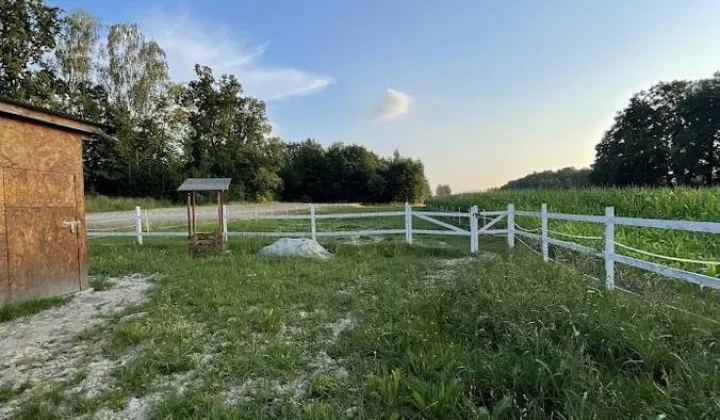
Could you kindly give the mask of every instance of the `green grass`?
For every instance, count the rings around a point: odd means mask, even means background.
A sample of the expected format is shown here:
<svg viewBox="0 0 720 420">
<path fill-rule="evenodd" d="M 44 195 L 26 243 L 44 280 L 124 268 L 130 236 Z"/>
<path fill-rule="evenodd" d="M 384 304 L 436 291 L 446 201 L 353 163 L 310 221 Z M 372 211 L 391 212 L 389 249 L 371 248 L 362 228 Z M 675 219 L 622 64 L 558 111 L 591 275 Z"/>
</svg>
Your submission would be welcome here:
<svg viewBox="0 0 720 420">
<path fill-rule="evenodd" d="M 113 282 L 106 276 L 98 276 L 90 279 L 89 282 L 90 287 L 96 291 L 101 291 L 109 289 L 113 286 Z"/>
<path fill-rule="evenodd" d="M 418 240 L 418 246 L 406 246 L 398 237 L 356 247 L 341 240 L 324 242 L 335 257 L 329 261 L 263 260 L 256 252 L 269 241 L 233 239 L 228 254 L 196 259 L 188 257 L 186 243 L 179 239 L 146 238 L 145 246 L 136 246 L 118 237 L 91 241 L 90 270 L 100 278 L 131 273 L 160 273 L 160 280 L 149 301 L 130 311 L 144 313 L 144 317 L 123 317 L 119 314 L 101 330 L 83 337 L 101 346 L 109 357 L 135 356 L 112 373 L 113 389 L 89 400 L 58 389 L 23 404 L 20 412 L 26 419 L 54 415 L 57 419 L 89 414 L 102 407 L 122 407 L 131 398 L 161 395 L 149 417 L 153 419 L 180 418 L 244 419 L 273 418 L 339 419 L 343 418 L 472 419 L 712 419 L 720 417 L 720 351 L 717 345 L 720 334 L 718 326 L 667 308 L 666 303 L 719 318 L 720 306 L 715 293 L 678 285 L 672 289 L 648 290 L 645 299 L 602 290 L 600 283 L 578 275 L 570 265 L 546 264 L 520 247 L 508 252 L 502 238 L 482 240 L 480 249 L 496 253 L 498 257 L 454 261 L 467 256 L 467 239 Z M 179 380 L 184 389 L 169 385 Z"/>
<path fill-rule="evenodd" d="M 539 211 L 542 203 L 547 203 L 549 212 L 598 215 L 604 214 L 605 206 L 615 206 L 615 216 L 719 222 L 720 218 L 720 188 L 706 189 L 605 189 L 598 188 L 574 190 L 515 190 L 468 194 L 434 198 L 427 205 L 431 208 L 467 208 L 476 204 L 480 209 L 493 210 L 505 210 L 510 202 L 519 210 Z M 716 235 L 657 229 L 616 226 L 616 241 L 640 249 L 667 256 L 709 261 L 720 261 L 720 241 Z M 579 222 L 549 221 L 549 229 L 563 233 L 599 237 L 603 236 L 603 225 Z M 720 277 L 719 267 L 712 265 L 677 263 L 645 256 L 616 247 L 617 252 L 683 269 Z M 516 217 L 516 224 L 528 229 L 537 229 L 540 225 L 540 218 Z M 568 239 L 596 249 L 602 249 L 602 240 Z M 569 240 L 561 236 L 550 233 L 558 239 Z"/>
<path fill-rule="evenodd" d="M 56 297 L 54 298 L 48 298 L 25 302 L 7 304 L 0 306 L 0 322 L 6 322 L 21 317 L 31 315 L 50 308 L 64 304 L 69 300 L 69 297 Z"/>
<path fill-rule="evenodd" d="M 144 209 L 149 209 L 171 207 L 183 204 L 174 203 L 170 200 L 147 197 L 111 197 L 99 195 L 85 195 L 85 209 L 87 213 L 100 212 L 119 211 L 134 210 L 137 205 Z"/>
</svg>

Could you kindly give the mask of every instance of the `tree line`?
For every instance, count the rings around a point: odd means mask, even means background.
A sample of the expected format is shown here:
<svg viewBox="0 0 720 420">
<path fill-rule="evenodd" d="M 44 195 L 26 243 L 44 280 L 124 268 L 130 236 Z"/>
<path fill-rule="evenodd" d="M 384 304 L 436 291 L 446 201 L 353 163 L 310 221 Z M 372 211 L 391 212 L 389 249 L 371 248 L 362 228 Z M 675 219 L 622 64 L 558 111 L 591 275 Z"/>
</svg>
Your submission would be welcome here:
<svg viewBox="0 0 720 420">
<path fill-rule="evenodd" d="M 359 145 L 334 144 L 327 148 L 312 140 L 289 144 L 272 135 L 264 101 L 244 94 L 241 82 L 232 74 L 215 75 L 211 68 L 201 64 L 195 65 L 195 79 L 187 83 L 171 81 L 165 54 L 161 45 L 145 36 L 137 23 L 105 24 L 84 11 L 67 13 L 40 0 L 0 0 L 0 97 L 15 99 L 75 115 L 113 127 L 114 135 L 84 142 L 85 192 L 116 196 L 176 197 L 175 189 L 185 177 L 233 177 L 231 198 L 247 200 L 281 199 L 316 201 L 422 201 L 431 194 L 421 161 L 401 157 L 397 152 L 390 158 L 383 158 Z"/>
<path fill-rule="evenodd" d="M 577 169 L 573 167 L 567 167 L 556 171 L 550 170 L 535 172 L 520 178 L 510 181 L 501 187 L 500 190 L 523 189 L 550 188 L 558 188 L 562 189 L 571 188 L 580 188 L 588 186 L 590 169 L 585 168 L 581 169 Z"/>
</svg>

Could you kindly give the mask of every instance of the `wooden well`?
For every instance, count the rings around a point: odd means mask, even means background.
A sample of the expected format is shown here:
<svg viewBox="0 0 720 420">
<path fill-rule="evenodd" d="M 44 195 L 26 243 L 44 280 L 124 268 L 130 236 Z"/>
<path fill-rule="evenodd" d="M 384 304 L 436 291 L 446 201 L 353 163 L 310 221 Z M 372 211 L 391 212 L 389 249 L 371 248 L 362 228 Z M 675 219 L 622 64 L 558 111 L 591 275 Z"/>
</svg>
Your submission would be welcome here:
<svg viewBox="0 0 720 420">
<path fill-rule="evenodd" d="M 223 231 L 225 215 L 225 197 L 231 182 L 231 178 L 187 178 L 178 189 L 178 191 L 187 193 L 188 238 L 190 254 L 194 256 L 205 255 L 226 249 L 227 237 Z M 215 194 L 217 201 L 217 227 L 214 232 L 198 233 L 197 224 L 197 193 L 211 193 Z"/>
</svg>

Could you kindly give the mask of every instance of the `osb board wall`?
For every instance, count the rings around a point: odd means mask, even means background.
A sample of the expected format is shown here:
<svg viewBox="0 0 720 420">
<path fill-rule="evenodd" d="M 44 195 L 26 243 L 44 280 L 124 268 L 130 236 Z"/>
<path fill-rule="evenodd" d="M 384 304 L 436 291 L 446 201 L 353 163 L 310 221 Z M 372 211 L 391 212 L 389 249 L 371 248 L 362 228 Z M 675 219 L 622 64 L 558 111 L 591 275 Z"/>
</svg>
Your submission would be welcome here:
<svg viewBox="0 0 720 420">
<path fill-rule="evenodd" d="M 78 236 L 69 229 L 60 227 L 64 220 L 72 220 L 75 215 L 75 208 L 54 208 L 6 208 L 7 218 L 16 221 L 7 227 L 7 236 L 9 260 L 9 273 L 12 280 L 11 289 L 11 297 L 13 301 L 22 301 L 66 294 L 78 291 L 80 287 L 78 257 Z"/>
<path fill-rule="evenodd" d="M 71 132 L 23 121 L 0 117 L 0 167 L 24 169 L 70 174 L 82 173 L 82 146 L 80 141 L 81 135 Z"/>
<path fill-rule="evenodd" d="M 3 203 L 4 194 L 2 178 L 4 169 L 0 168 L 0 305 L 8 302 L 10 298 L 10 280 L 8 270 L 7 238 L 6 233 L 6 228 L 5 211 Z"/>
<path fill-rule="evenodd" d="M 5 207 L 70 207 L 75 208 L 75 190 L 74 186 L 75 174 L 49 173 L 28 170 L 6 169 L 4 173 L 5 195 Z"/>
<path fill-rule="evenodd" d="M 78 229 L 78 234 L 80 239 L 78 243 L 79 251 L 79 262 L 80 282 L 81 290 L 86 290 L 89 286 L 87 276 L 87 236 L 85 222 L 84 189 L 83 177 L 81 173 L 80 175 L 75 175 L 75 191 L 76 217 L 81 223 Z"/>
<path fill-rule="evenodd" d="M 82 134 L 0 116 L 0 185 L 4 185 L 0 195 L 0 301 L 17 301 L 68 293 L 87 287 L 86 268 L 86 245 L 82 174 Z M 57 228 L 66 220 L 81 220 L 77 237 L 74 241 L 65 237 L 71 233 L 67 228 Z M 24 232 L 20 226 L 29 231 Z"/>
</svg>

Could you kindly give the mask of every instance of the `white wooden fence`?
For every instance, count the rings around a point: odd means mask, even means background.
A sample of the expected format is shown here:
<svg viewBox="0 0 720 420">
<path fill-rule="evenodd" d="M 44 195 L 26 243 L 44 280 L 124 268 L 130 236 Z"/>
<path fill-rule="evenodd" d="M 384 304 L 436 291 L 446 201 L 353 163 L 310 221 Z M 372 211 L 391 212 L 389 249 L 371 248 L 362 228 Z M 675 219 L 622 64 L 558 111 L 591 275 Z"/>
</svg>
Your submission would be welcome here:
<svg viewBox="0 0 720 420">
<path fill-rule="evenodd" d="M 540 243 L 540 254 L 545 261 L 549 261 L 549 245 L 555 246 L 604 259 L 605 267 L 605 286 L 609 289 L 615 288 L 615 264 L 619 263 L 714 289 L 720 289 L 720 279 L 703 274 L 687 271 L 616 253 L 615 245 L 651 257 L 676 261 L 720 266 L 720 262 L 693 260 L 659 255 L 616 242 L 615 225 L 666 229 L 705 233 L 720 234 L 720 223 L 620 217 L 615 216 L 613 207 L 607 207 L 604 215 L 579 215 L 548 212 L 546 203 L 542 205 L 540 211 L 517 211 L 512 203 L 503 211 L 479 211 L 477 206 L 471 207 L 467 212 L 415 210 L 407 203 L 403 211 L 317 213 L 315 205 L 309 205 L 309 214 L 283 214 L 257 215 L 242 220 L 309 220 L 309 230 L 305 232 L 247 232 L 229 231 L 228 226 L 232 216 L 226 209 L 222 229 L 224 237 L 308 237 L 314 240 L 321 237 L 375 236 L 382 235 L 405 235 L 405 243 L 412 244 L 414 235 L 464 236 L 469 237 L 471 254 L 479 252 L 479 235 L 505 235 L 509 247 L 515 247 L 516 236 L 536 240 Z M 117 228 L 100 228 L 96 226 L 88 228 L 88 238 L 120 236 L 133 236 L 141 245 L 145 236 L 169 236 L 186 237 L 187 231 L 165 231 L 158 229 L 151 230 L 147 215 L 143 219 L 143 211 L 138 207 L 131 225 L 121 225 L 128 220 L 116 220 Z M 604 237 L 596 237 L 555 233 L 573 238 L 602 240 L 604 245 L 602 252 L 580 244 L 550 237 L 548 226 L 550 220 L 596 223 L 604 225 Z M 317 220 L 339 219 L 381 218 L 404 217 L 404 229 L 375 229 L 348 231 L 317 231 Z M 524 229 L 515 223 L 515 216 L 540 218 L 540 228 L 533 230 Z M 413 216 L 443 228 L 435 230 L 413 228 Z M 468 230 L 438 218 L 461 221 L 467 219 Z M 506 219 L 506 227 L 498 229 L 494 226 Z M 483 226 L 479 226 L 479 217 L 483 219 Z M 133 230 L 121 230 L 130 226 Z"/>
</svg>

